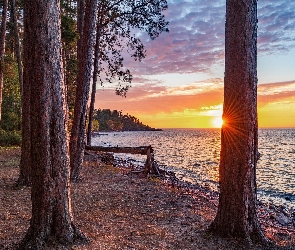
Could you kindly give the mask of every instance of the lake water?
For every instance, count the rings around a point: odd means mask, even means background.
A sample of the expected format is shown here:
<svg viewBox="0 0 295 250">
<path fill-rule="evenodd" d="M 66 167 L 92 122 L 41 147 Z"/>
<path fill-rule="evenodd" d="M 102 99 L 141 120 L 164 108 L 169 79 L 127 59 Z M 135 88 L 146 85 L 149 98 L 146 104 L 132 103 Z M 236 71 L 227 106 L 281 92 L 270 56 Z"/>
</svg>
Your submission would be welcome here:
<svg viewBox="0 0 295 250">
<path fill-rule="evenodd" d="M 162 131 L 110 132 L 93 138 L 93 145 L 106 146 L 146 146 L 151 145 L 154 149 L 155 159 L 161 168 L 174 171 L 179 179 L 206 186 L 214 190 L 218 191 L 218 172 L 220 152 L 220 129 L 166 129 Z M 257 185 L 258 199 L 264 202 L 284 206 L 295 209 L 295 129 L 259 129 L 259 151 L 261 155 L 257 168 Z M 136 164 L 143 165 L 147 156 L 116 154 L 117 157 L 136 161 Z"/>
</svg>

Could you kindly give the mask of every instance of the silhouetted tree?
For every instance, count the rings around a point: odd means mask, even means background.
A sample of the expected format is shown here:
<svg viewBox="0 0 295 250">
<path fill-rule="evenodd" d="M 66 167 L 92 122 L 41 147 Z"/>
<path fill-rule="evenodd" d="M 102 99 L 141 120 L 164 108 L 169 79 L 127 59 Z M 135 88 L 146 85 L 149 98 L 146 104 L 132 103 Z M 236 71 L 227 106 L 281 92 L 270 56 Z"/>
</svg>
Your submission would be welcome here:
<svg viewBox="0 0 295 250">
<path fill-rule="evenodd" d="M 220 181 L 220 191 L 218 211 L 216 216 L 211 226 L 211 230 L 219 235 L 224 236 L 240 237 L 252 242 L 266 242 L 266 239 L 261 229 L 257 218 L 256 207 L 257 200 L 256 193 L 256 165 L 258 158 L 257 125 L 257 0 L 242 1 L 230 0 L 226 0 L 225 51 L 225 65 L 223 118 L 225 122 L 222 128 L 221 135 L 221 149 L 219 175 Z"/>
<path fill-rule="evenodd" d="M 91 145 L 91 136 L 93 115 L 97 80 L 99 79 L 101 84 L 107 82 L 118 81 L 118 86 L 115 94 L 125 96 L 130 86 L 132 79 L 132 75 L 128 69 L 123 70 L 123 58 L 122 53 L 125 47 L 135 60 L 140 60 L 145 57 L 145 49 L 143 44 L 137 36 L 131 32 L 135 29 L 139 29 L 148 33 L 151 39 L 155 39 L 162 31 L 168 31 L 168 23 L 165 19 L 163 13 L 168 7 L 166 0 L 139 0 L 141 1 L 128 0 L 118 1 L 112 0 L 110 1 L 101 1 L 99 5 L 98 20 L 96 36 L 96 42 L 94 68 L 91 98 L 88 118 L 89 118 L 87 134 L 87 143 Z"/>
<path fill-rule="evenodd" d="M 118 112 L 117 110 L 111 111 L 110 109 L 106 109 L 100 110 L 100 109 L 94 111 L 94 118 L 98 121 L 99 125 L 99 131 L 150 131 L 154 131 L 157 129 L 151 127 L 147 125 L 141 124 L 143 123 L 139 121 L 139 119 L 133 116 L 129 115 L 122 115 L 121 111 Z"/>
<path fill-rule="evenodd" d="M 32 216 L 30 222 L 30 226 L 23 240 L 20 245 L 20 249 L 44 249 L 44 246 L 48 241 L 53 239 L 59 243 L 64 244 L 71 244 L 77 240 L 86 240 L 85 236 L 74 226 L 72 215 L 71 206 L 69 177 L 70 177 L 68 146 L 66 131 L 64 90 L 61 48 L 60 19 L 59 0 L 26 0 L 24 8 L 25 27 L 24 54 L 25 89 L 29 86 L 30 122 L 30 130 L 31 134 L 30 139 L 31 178 L 32 184 L 31 194 L 32 206 Z"/>
</svg>

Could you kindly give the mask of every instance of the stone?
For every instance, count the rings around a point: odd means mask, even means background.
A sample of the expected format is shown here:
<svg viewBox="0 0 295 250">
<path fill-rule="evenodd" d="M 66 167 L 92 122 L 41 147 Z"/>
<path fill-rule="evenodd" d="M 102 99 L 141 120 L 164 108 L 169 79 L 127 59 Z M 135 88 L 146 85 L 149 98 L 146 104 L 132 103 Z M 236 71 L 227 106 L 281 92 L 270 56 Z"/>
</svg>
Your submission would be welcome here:
<svg viewBox="0 0 295 250">
<path fill-rule="evenodd" d="M 290 223 L 291 222 L 288 217 L 283 214 L 284 213 L 279 213 L 278 215 L 277 213 L 276 220 L 282 225 L 286 225 Z"/>
</svg>

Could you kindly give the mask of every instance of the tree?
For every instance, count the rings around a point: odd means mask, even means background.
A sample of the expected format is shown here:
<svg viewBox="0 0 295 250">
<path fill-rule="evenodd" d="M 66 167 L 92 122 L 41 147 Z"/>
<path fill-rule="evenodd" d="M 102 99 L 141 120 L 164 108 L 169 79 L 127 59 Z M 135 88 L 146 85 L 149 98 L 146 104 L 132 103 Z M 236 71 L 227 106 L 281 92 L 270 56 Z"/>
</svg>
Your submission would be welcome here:
<svg viewBox="0 0 295 250">
<path fill-rule="evenodd" d="M 64 80 L 66 87 L 66 91 L 67 101 L 69 112 L 69 118 L 71 119 L 73 114 L 75 99 L 75 93 L 77 73 L 77 44 L 78 36 L 76 19 L 77 15 L 76 13 L 77 11 L 74 1 L 65 0 L 61 0 L 61 32 L 63 48 L 63 53 L 64 75 Z"/>
<path fill-rule="evenodd" d="M 16 5 L 15 0 L 11 0 L 11 11 L 13 26 L 14 39 L 15 47 L 15 53 L 17 58 L 18 70 L 19 80 L 21 96 L 22 96 L 23 88 L 23 74 L 22 63 L 21 54 L 20 41 L 18 27 L 16 11 Z"/>
<path fill-rule="evenodd" d="M 7 18 L 8 0 L 3 0 L 2 16 L 0 30 L 1 34 L 0 32 L 0 120 L 1 122 L 2 106 L 2 102 L 3 96 L 2 98 L 3 92 L 3 67 L 4 63 L 5 47 L 6 29 Z"/>
<path fill-rule="evenodd" d="M 32 204 L 32 216 L 30 222 L 30 226 L 20 246 L 20 249 L 43 249 L 43 245 L 50 240 L 54 240 L 62 244 L 71 244 L 76 240 L 86 240 L 85 236 L 74 226 L 72 217 L 70 196 L 68 142 L 66 134 L 65 107 L 63 76 L 61 48 L 60 19 L 59 13 L 60 11 L 58 0 L 26 0 L 24 8 L 25 29 L 24 46 L 24 70 L 26 77 L 24 89 L 29 88 L 30 92 L 29 96 L 30 110 L 30 130 L 31 134 L 30 139 L 31 178 L 32 184 L 31 196 Z"/>
<path fill-rule="evenodd" d="M 135 29 L 139 29 L 148 33 L 151 39 L 155 39 L 162 31 L 168 31 L 168 23 L 165 19 L 163 13 L 168 7 L 166 0 L 146 0 L 136 1 L 132 0 L 116 1 L 112 1 L 101 1 L 99 6 L 95 53 L 93 79 L 90 106 L 89 111 L 87 137 L 87 144 L 91 145 L 91 136 L 97 80 L 98 76 L 101 84 L 105 82 L 111 82 L 114 80 L 118 81 L 118 86 L 116 90 L 117 95 L 125 96 L 130 86 L 132 80 L 132 76 L 129 70 L 123 70 L 123 59 L 122 52 L 125 47 L 133 58 L 139 61 L 145 57 L 145 49 L 143 43 L 131 32 Z"/>
<path fill-rule="evenodd" d="M 3 69 L 4 77 L 3 91 L 2 114 L 2 118 L 0 124 L 2 129 L 6 131 L 21 131 L 21 112 L 20 87 L 19 83 L 17 63 L 13 59 L 11 56 L 6 55 Z"/>
<path fill-rule="evenodd" d="M 259 241 L 266 242 L 266 239 L 261 229 L 257 218 L 256 207 L 257 200 L 256 193 L 256 164 L 258 159 L 257 110 L 257 0 L 244 1 L 226 0 L 225 51 L 224 105 L 223 116 L 225 123 L 222 128 L 221 135 L 221 149 L 219 175 L 220 181 L 220 191 L 218 211 L 216 216 L 211 226 L 211 230 L 218 235 L 225 236 L 241 237 L 251 242 Z"/>
<path fill-rule="evenodd" d="M 78 30 L 80 29 L 80 38 L 78 41 L 78 73 L 75 104 L 74 112 L 74 116 L 71 133 L 70 144 L 70 155 L 71 177 L 71 181 L 77 181 L 81 179 L 80 172 L 83 159 L 84 145 L 84 141 L 86 121 L 86 107 L 88 99 L 90 84 L 93 54 L 93 50 L 95 34 L 96 23 L 97 17 L 97 12 L 98 0 L 89 0 L 85 8 L 85 15 L 80 15 L 85 17 L 82 23 L 82 29 L 79 25 Z M 78 8 L 78 15 L 81 11 Z"/>
<path fill-rule="evenodd" d="M 21 108 L 22 112 L 21 114 L 22 120 L 21 118 L 22 127 L 21 131 L 22 139 L 21 151 L 20 164 L 19 170 L 20 170 L 18 179 L 15 185 L 23 186 L 27 186 L 31 185 L 31 161 L 32 163 L 31 154 L 31 118 L 30 120 L 31 114 L 31 86 L 30 81 L 32 80 L 31 77 L 33 73 L 29 71 L 32 70 L 32 67 L 27 66 L 26 70 L 23 70 L 23 76 L 21 104 Z M 32 32 L 31 27 L 30 19 L 24 17 L 24 29 L 26 32 L 24 33 L 23 52 L 23 63 L 29 63 L 32 55 L 34 55 L 34 48 L 30 45 L 31 33 Z"/>
</svg>

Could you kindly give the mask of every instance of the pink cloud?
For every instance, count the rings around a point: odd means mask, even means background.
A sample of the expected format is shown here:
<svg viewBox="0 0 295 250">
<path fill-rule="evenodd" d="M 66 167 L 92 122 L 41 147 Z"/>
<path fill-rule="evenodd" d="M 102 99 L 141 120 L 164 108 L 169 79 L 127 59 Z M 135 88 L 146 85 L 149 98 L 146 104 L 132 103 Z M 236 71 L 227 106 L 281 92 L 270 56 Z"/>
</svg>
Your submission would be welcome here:
<svg viewBox="0 0 295 250">
<path fill-rule="evenodd" d="M 150 84 L 144 81 L 148 79 L 141 78 L 142 84 L 136 84 L 127 92 L 127 98 L 123 98 L 115 95 L 114 89 L 97 90 L 96 99 L 96 108 L 106 109 L 105 108 L 121 110 L 125 113 L 134 114 L 156 114 L 160 112 L 169 113 L 176 112 L 180 112 L 187 109 L 193 109 L 197 110 L 206 107 L 217 105 L 223 103 L 223 86 L 222 79 L 211 79 L 201 82 L 197 82 L 193 84 L 184 86 L 172 87 L 162 86 L 155 83 Z M 273 102 L 290 100 L 294 100 L 295 92 L 295 81 L 290 81 L 286 82 L 281 82 L 265 84 L 260 84 L 258 87 L 258 103 L 260 107 Z"/>
<path fill-rule="evenodd" d="M 115 95 L 114 90 L 109 89 L 97 91 L 96 98 L 96 108 L 104 109 L 105 108 L 121 110 L 125 113 L 136 114 L 140 113 L 145 114 L 155 114 L 161 112 L 171 113 L 172 112 L 179 112 L 188 109 L 200 109 L 205 106 L 213 106 L 222 103 L 223 99 L 223 93 L 222 82 L 213 79 L 212 80 L 204 83 L 196 83 L 192 85 L 173 88 L 169 87 L 145 84 L 132 87 L 129 91 L 126 99 Z"/>
<path fill-rule="evenodd" d="M 258 86 L 258 101 L 260 105 L 263 105 L 272 102 L 276 102 L 288 99 L 290 99 L 294 98 L 295 94 L 295 81 L 288 81 L 286 82 L 279 82 L 266 84 L 262 84 Z"/>
</svg>

